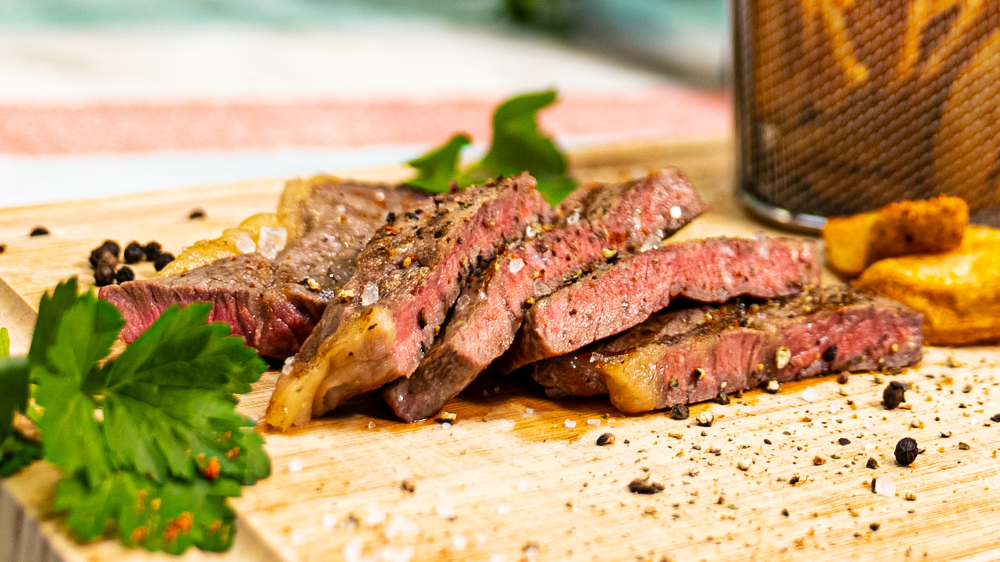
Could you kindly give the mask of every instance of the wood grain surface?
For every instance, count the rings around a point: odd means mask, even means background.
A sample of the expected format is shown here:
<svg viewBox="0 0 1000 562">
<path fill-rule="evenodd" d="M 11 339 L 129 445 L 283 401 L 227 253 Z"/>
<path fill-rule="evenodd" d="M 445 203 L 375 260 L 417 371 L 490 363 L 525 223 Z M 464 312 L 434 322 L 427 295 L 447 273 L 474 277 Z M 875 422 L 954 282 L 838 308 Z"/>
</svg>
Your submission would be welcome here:
<svg viewBox="0 0 1000 562">
<path fill-rule="evenodd" d="M 692 414 L 711 408 L 718 421 L 707 429 L 657 413 L 624 417 L 603 399 L 549 400 L 534 383 L 519 377 L 483 377 L 445 408 L 459 417 L 450 427 L 433 422 L 399 423 L 378 397 L 360 397 L 302 429 L 283 433 L 263 429 L 275 473 L 236 501 L 239 529 L 234 550 L 222 556 L 191 551 L 180 560 L 390 561 L 477 560 L 494 562 L 528 560 L 768 560 L 1000 560 L 1000 424 L 988 420 L 1000 411 L 1000 350 L 993 346 L 956 349 L 926 348 L 923 364 L 900 375 L 860 374 L 839 386 L 832 376 L 786 386 L 776 395 L 748 392 L 728 405 L 704 404 L 692 408 Z M 0 210 L 0 242 L 8 245 L 0 259 L 0 322 L 11 328 L 15 351 L 26 349 L 36 303 L 45 290 L 71 274 L 91 283 L 87 254 L 104 239 L 160 241 L 169 251 L 213 235 L 251 213 L 273 210 L 283 182 L 268 180 L 86 202 Z M 616 180 L 671 164 L 683 168 L 714 210 L 679 233 L 684 238 L 771 231 L 745 216 L 732 196 L 732 148 L 726 140 L 620 147 L 573 154 L 573 169 L 580 178 Z M 59 518 L 49 512 L 56 470 L 38 462 L 0 487 L 0 561 L 75 560 L 92 562 L 175 558 L 125 550 L 111 540 L 80 547 L 59 531 Z M 269 372 L 239 406 L 248 415 L 262 417 L 276 374 Z M 927 450 L 910 468 L 899 467 L 891 455 L 897 440 L 913 436 Z M 884 410 L 880 393 L 890 379 L 911 383 L 906 409 Z M 666 489 L 651 496 L 629 494 L 627 482 L 648 473 Z M 873 494 L 869 484 L 874 477 L 893 480 L 898 493 L 890 497 Z M 406 173 L 395 168 L 341 174 L 394 180 Z M 616 444 L 599 448 L 594 441 L 603 432 L 615 433 Z M 186 217 L 193 206 L 207 210 L 207 220 L 193 222 Z M 36 224 L 51 228 L 51 236 L 31 238 L 26 235 Z M 407 477 L 416 483 L 412 493 L 400 488 Z M 962 367 L 945 365 L 950 352 Z M 869 457 L 880 463 L 878 469 L 865 468 Z"/>
</svg>

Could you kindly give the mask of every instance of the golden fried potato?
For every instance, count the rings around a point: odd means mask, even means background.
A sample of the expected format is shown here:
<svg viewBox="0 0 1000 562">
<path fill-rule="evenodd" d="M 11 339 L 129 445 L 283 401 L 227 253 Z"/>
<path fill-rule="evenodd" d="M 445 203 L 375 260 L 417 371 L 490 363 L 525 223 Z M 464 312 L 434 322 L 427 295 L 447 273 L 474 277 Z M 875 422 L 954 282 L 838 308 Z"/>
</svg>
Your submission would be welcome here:
<svg viewBox="0 0 1000 562">
<path fill-rule="evenodd" d="M 942 254 L 909 256 L 884 259 L 870 266 L 854 283 L 856 287 L 883 295 L 923 313 L 923 334 L 925 343 L 943 345 L 965 344 L 1000 340 L 1000 230 L 971 225 L 966 230 L 961 247 Z"/>
<path fill-rule="evenodd" d="M 856 277 L 869 265 L 881 259 L 912 254 L 937 253 L 948 251 L 960 245 L 969 218 L 969 208 L 965 201 L 957 197 L 940 196 L 935 199 L 894 203 L 876 211 L 851 216 L 830 218 L 822 232 L 828 264 L 834 270 L 847 277 Z"/>
</svg>

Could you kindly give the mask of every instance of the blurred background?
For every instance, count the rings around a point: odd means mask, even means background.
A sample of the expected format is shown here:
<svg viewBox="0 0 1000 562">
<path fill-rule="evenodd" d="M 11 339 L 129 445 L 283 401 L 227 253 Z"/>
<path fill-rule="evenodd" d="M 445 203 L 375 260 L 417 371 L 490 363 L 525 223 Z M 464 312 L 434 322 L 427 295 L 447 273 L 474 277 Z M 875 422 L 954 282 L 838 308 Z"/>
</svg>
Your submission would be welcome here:
<svg viewBox="0 0 1000 562">
<path fill-rule="evenodd" d="M 730 135 L 733 118 L 727 88 L 730 67 L 728 9 L 725 0 L 6 0 L 0 3 L 0 207 L 248 179 L 305 175 L 338 168 L 397 164 L 420 154 L 460 129 L 472 135 L 480 151 L 489 140 L 490 114 L 496 103 L 514 93 L 556 87 L 561 100 L 540 119 L 565 149 L 644 140 L 712 138 Z"/>
</svg>

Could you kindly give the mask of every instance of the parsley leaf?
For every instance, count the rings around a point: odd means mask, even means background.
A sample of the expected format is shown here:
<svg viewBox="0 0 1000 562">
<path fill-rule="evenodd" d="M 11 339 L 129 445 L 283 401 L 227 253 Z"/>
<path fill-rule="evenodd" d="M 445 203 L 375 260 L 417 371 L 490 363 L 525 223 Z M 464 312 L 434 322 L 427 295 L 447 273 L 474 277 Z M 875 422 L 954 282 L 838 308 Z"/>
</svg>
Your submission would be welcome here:
<svg viewBox="0 0 1000 562">
<path fill-rule="evenodd" d="M 164 311 L 159 320 L 128 348 L 105 374 L 99 393 L 103 394 L 105 436 L 116 466 L 135 468 L 160 480 L 169 477 L 192 480 L 198 470 L 234 477 L 249 485 L 269 474 L 269 464 L 253 453 L 262 450 L 263 438 L 255 432 L 243 430 L 255 426 L 255 422 L 235 413 L 232 394 L 247 392 L 267 367 L 251 348 L 245 347 L 240 339 L 228 337 L 229 327 L 221 323 L 205 324 L 212 305 L 196 303 L 183 309 L 173 306 Z M 213 457 L 219 464 L 218 470 L 207 468 Z M 136 434 L 148 436 L 143 440 L 134 439 Z"/>
<path fill-rule="evenodd" d="M 185 308 L 172 306 L 115 360 L 107 358 L 124 322 L 118 310 L 89 291 L 79 296 L 75 278 L 42 297 L 34 336 L 27 358 L 0 358 L 0 417 L 0 432 L 0 475 L 8 476 L 41 455 L 62 471 L 54 506 L 67 514 L 66 524 L 77 538 L 88 541 L 111 533 L 129 546 L 179 553 L 193 545 L 206 550 L 225 550 L 232 542 L 235 518 L 226 498 L 239 496 L 242 488 L 270 475 L 270 461 L 263 448 L 263 437 L 253 431 L 255 422 L 236 413 L 236 393 L 246 393 L 266 369 L 265 362 L 223 323 L 206 323 L 212 305 L 196 302 Z M 44 447 L 9 429 L 14 412 L 27 409 L 29 382 L 34 385 L 33 397 L 42 413 L 31 412 L 42 434 Z"/>
<path fill-rule="evenodd" d="M 33 462 L 43 457 L 43 451 L 41 443 L 28 438 L 17 431 L 13 432 L 0 442 L 0 478 L 5 478 L 16 473 Z"/>
<path fill-rule="evenodd" d="M 229 479 L 223 479 L 213 482 L 198 480 L 190 482 L 168 481 L 162 484 L 134 472 L 121 472 L 91 487 L 81 473 L 67 476 L 58 483 L 54 506 L 58 510 L 67 512 L 66 525 L 77 539 L 88 541 L 105 534 L 107 529 L 113 529 L 121 542 L 127 546 L 178 554 L 192 546 L 211 551 L 224 551 L 231 545 L 235 531 L 234 525 L 235 515 L 226 503 L 227 498 L 240 496 L 241 484 Z"/>
<path fill-rule="evenodd" d="M 551 204 L 557 204 L 576 188 L 577 182 L 567 175 L 567 161 L 552 139 L 539 131 L 537 121 L 537 112 L 555 102 L 556 92 L 551 90 L 520 95 L 507 100 L 498 107 L 493 116 L 493 139 L 489 150 L 483 159 L 462 172 L 457 171 L 458 152 L 469 142 L 466 135 L 454 135 L 447 143 L 408 163 L 420 172 L 417 177 L 409 181 L 409 185 L 436 192 L 447 192 L 449 181 L 455 180 L 461 188 L 502 175 L 515 175 L 527 170 L 538 180 L 538 192 Z"/>
<path fill-rule="evenodd" d="M 95 363 L 108 354 L 123 324 L 120 313 L 108 302 L 99 300 L 91 291 L 77 297 L 75 278 L 69 282 L 58 286 L 50 299 L 43 298 L 29 355 L 31 379 L 38 385 L 33 396 L 44 412 L 39 423 L 45 445 L 47 461 L 71 473 L 83 468 L 93 482 L 103 478 L 116 468 L 109 460 L 109 453 L 96 412 L 100 405 L 97 395 L 85 393 L 82 388 L 98 369 Z M 40 334 L 45 347 L 35 345 Z M 43 317 L 48 324 L 42 324 Z"/>
<path fill-rule="evenodd" d="M 462 148 L 471 143 L 471 138 L 464 134 L 456 134 L 443 145 L 420 157 L 406 163 L 418 171 L 418 176 L 408 181 L 409 185 L 433 192 L 449 192 L 449 182 L 458 175 L 457 170 L 460 153 Z"/>
<path fill-rule="evenodd" d="M 23 358 L 9 359 L 9 336 L 6 328 L 0 328 L 0 388 L 5 389 L 0 395 L 0 477 L 6 477 L 14 474 L 32 462 L 42 457 L 41 444 L 24 436 L 13 427 L 14 413 L 26 411 L 29 392 L 28 371 L 27 361 Z"/>
<path fill-rule="evenodd" d="M 9 336 L 6 328 L 0 328 L 0 388 L 5 389 L 0 394 L 0 444 L 13 432 L 13 421 L 15 412 L 22 412 L 26 409 L 29 391 L 27 362 L 22 358 L 9 358 Z"/>
</svg>

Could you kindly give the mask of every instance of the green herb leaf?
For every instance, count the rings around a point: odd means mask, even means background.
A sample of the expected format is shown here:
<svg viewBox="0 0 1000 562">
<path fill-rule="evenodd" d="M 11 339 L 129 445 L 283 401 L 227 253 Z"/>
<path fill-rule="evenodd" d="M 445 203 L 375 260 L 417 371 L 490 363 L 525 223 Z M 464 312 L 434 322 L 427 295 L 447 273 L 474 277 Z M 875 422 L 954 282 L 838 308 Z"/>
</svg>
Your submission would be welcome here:
<svg viewBox="0 0 1000 562">
<path fill-rule="evenodd" d="M 44 412 L 39 424 L 46 447 L 46 459 L 67 472 L 84 469 L 93 482 L 105 477 L 115 468 L 108 460 L 108 452 L 98 419 L 100 403 L 95 395 L 84 392 L 82 388 L 96 366 L 97 361 L 108 354 L 123 324 L 120 313 L 111 304 L 100 300 L 91 292 L 77 297 L 75 279 L 57 286 L 50 298 L 42 297 L 36 330 L 29 353 L 31 379 L 38 385 L 34 397 Z M 36 344 L 40 334 L 45 347 Z"/>
<path fill-rule="evenodd" d="M 538 130 L 537 112 L 555 101 L 556 91 L 546 91 L 516 96 L 502 103 L 493 116 L 493 139 L 489 150 L 482 160 L 461 173 L 457 171 L 458 151 L 469 142 L 468 137 L 458 134 L 444 145 L 408 164 L 419 171 L 418 177 L 408 183 L 413 186 L 437 192 L 447 192 L 449 180 L 454 180 L 462 187 L 483 182 L 492 177 L 516 175 L 527 170 L 538 182 L 539 193 L 551 204 L 557 204 L 576 188 L 577 182 L 567 175 L 567 160 L 552 139 Z"/>
<path fill-rule="evenodd" d="M 220 470 L 211 472 L 234 478 L 248 485 L 270 474 L 270 466 L 262 452 L 263 438 L 251 430 L 256 423 L 234 412 L 233 393 L 246 393 L 266 369 L 266 364 L 239 338 L 229 336 L 229 327 L 221 323 L 205 323 L 212 306 L 205 303 L 195 303 L 183 309 L 173 305 L 105 371 L 107 376 L 100 392 L 103 396 L 105 434 L 115 466 L 134 468 L 161 481 L 169 477 L 191 480 L 215 458 Z M 144 435 L 147 439 L 135 440 L 134 435 Z"/>
<path fill-rule="evenodd" d="M 449 182 L 458 176 L 458 165 L 461 149 L 472 142 L 470 137 L 464 134 L 456 134 L 443 145 L 420 157 L 406 163 L 418 171 L 418 176 L 409 181 L 409 185 L 433 192 L 445 193 L 449 191 Z"/>
<path fill-rule="evenodd" d="M 178 482 L 174 479 L 162 484 L 133 472 L 121 472 L 92 486 L 81 473 L 67 475 L 58 483 L 55 504 L 57 510 L 67 512 L 66 524 L 77 539 L 87 541 L 106 536 L 116 536 L 127 546 L 178 554 L 192 546 L 211 551 L 224 551 L 231 545 L 234 534 L 234 514 L 226 503 L 226 498 L 240 496 L 240 484 L 232 480 Z"/>
<path fill-rule="evenodd" d="M 14 431 L 0 443 L 0 478 L 5 478 L 16 473 L 33 462 L 43 457 L 43 449 L 40 443 L 21 435 L 18 431 Z"/>
<path fill-rule="evenodd" d="M 153 325 L 117 358 L 104 362 L 124 323 L 118 310 L 90 292 L 78 296 L 75 278 L 59 285 L 41 300 L 35 334 L 27 358 L 0 358 L 0 473 L 6 477 L 42 455 L 64 474 L 57 488 L 56 509 L 67 512 L 67 525 L 78 539 L 91 540 L 112 531 L 126 545 L 178 553 L 193 545 L 206 550 L 224 550 L 232 543 L 234 517 L 225 499 L 240 495 L 241 488 L 269 475 L 272 467 L 263 447 L 263 438 L 252 430 L 255 422 L 237 414 L 235 393 L 247 393 L 266 368 L 266 364 L 222 323 L 205 323 L 212 306 L 206 303 L 169 307 Z M 8 427 L 16 410 L 28 414 L 42 432 L 44 447 Z M 41 409 L 27 411 L 29 382 L 34 384 L 34 400 Z"/>
<path fill-rule="evenodd" d="M 10 344 L 8 331 L 6 327 L 0 327 L 0 359 L 5 359 L 9 357 L 10 353 Z"/>
</svg>

